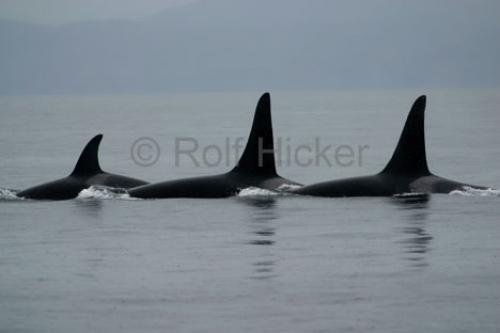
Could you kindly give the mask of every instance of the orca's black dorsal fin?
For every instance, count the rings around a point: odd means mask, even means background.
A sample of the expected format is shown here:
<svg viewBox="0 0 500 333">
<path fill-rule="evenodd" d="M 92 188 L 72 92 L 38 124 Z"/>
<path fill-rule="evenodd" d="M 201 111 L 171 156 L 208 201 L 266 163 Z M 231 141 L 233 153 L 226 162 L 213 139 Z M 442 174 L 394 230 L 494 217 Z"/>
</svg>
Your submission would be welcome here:
<svg viewBox="0 0 500 333">
<path fill-rule="evenodd" d="M 103 136 L 104 135 L 100 134 L 92 138 L 87 144 L 83 150 L 73 171 L 70 176 L 84 176 L 91 175 L 103 172 L 100 167 L 98 157 L 98 149 Z"/>
<path fill-rule="evenodd" d="M 426 175 L 430 174 L 427 163 L 426 156 L 425 139 L 424 120 L 424 116 L 426 105 L 426 95 L 418 97 L 411 109 L 397 146 L 390 161 L 381 173 L 401 174 L 408 175 Z"/>
<path fill-rule="evenodd" d="M 276 171 L 274 153 L 274 147 L 271 114 L 271 103 L 269 93 L 265 93 L 259 100 L 256 109 L 251 130 L 246 147 L 237 165 L 231 172 L 240 172 L 265 175 L 276 175 Z"/>
</svg>

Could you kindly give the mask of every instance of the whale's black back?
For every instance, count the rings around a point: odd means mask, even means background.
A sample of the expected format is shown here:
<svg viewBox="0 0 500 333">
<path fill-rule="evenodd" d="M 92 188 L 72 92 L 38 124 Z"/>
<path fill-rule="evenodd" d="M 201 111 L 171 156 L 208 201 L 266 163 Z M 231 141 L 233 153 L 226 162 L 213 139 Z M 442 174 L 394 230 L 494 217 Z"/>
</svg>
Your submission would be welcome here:
<svg viewBox="0 0 500 333">
<path fill-rule="evenodd" d="M 424 118 L 426 103 L 426 96 L 420 96 L 414 103 L 411 109 L 396 148 L 389 162 L 381 172 L 375 175 L 335 180 L 309 185 L 294 191 L 294 193 L 314 196 L 337 197 L 366 196 L 389 196 L 406 192 L 445 193 L 468 186 L 479 188 L 483 187 L 456 182 L 433 175 L 429 170 L 427 163 L 425 143 L 425 135 Z"/>
<path fill-rule="evenodd" d="M 54 181 L 29 188 L 18 193 L 19 197 L 44 200 L 63 200 L 75 198 L 80 192 L 80 191 L 93 185 L 100 185 L 112 187 L 129 188 L 147 184 L 147 182 L 141 180 L 118 175 L 111 174 L 103 171 L 99 165 L 98 154 L 99 146 L 103 136 L 100 134 L 92 138 L 87 144 L 81 153 L 73 171 L 69 176 Z"/>
<path fill-rule="evenodd" d="M 133 197 L 146 198 L 177 198 L 181 197 L 200 198 L 216 198 L 233 196 L 243 189 L 249 187 L 258 187 L 271 190 L 279 189 L 283 185 L 297 185 L 297 183 L 283 178 L 277 174 L 275 165 L 273 135 L 269 93 L 264 93 L 259 101 L 256 108 L 252 126 L 246 147 L 237 165 L 229 172 L 225 174 L 173 180 L 138 187 L 130 190 L 129 194 Z"/>
</svg>

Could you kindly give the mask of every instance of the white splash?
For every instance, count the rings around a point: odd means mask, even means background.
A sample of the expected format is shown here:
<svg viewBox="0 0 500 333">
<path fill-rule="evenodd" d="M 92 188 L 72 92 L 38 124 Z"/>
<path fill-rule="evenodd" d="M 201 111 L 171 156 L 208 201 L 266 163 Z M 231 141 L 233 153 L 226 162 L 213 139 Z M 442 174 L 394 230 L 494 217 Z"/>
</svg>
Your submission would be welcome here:
<svg viewBox="0 0 500 333">
<path fill-rule="evenodd" d="M 239 197 L 269 197 L 274 196 L 272 197 L 279 195 L 279 193 L 274 191 L 269 190 L 256 187 L 247 187 L 249 188 L 242 189 L 238 194 Z"/>
<path fill-rule="evenodd" d="M 466 186 L 461 190 L 455 190 L 449 193 L 449 195 L 455 195 L 471 197 L 471 196 L 490 197 L 500 197 L 500 190 L 490 188 L 486 189 L 478 189 Z"/>
<path fill-rule="evenodd" d="M 296 190 L 302 187 L 301 185 L 291 184 L 281 184 L 277 189 L 277 191 L 282 192 L 288 192 Z"/>
<path fill-rule="evenodd" d="M 90 187 L 81 191 L 77 197 L 77 199 L 88 200 L 110 200 L 114 199 L 127 200 L 135 200 L 130 197 L 126 190 L 122 189 L 114 188 L 103 186 L 90 186 Z"/>
<path fill-rule="evenodd" d="M 17 194 L 18 191 L 10 189 L 4 188 L 0 188 L 0 201 L 7 201 L 24 200 L 24 198 L 18 197 Z"/>
</svg>

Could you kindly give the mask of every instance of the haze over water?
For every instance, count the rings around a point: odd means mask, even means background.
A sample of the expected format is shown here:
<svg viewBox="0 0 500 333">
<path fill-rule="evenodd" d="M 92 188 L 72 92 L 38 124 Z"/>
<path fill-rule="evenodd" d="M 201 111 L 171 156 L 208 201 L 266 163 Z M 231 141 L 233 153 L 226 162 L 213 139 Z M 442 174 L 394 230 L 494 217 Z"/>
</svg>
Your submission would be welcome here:
<svg viewBox="0 0 500 333">
<path fill-rule="evenodd" d="M 160 331 L 191 332 L 248 331 L 263 332 L 396 331 L 415 332 L 498 331 L 500 295 L 499 192 L 481 193 L 486 195 L 432 195 L 428 202 L 406 203 L 389 198 L 325 199 L 264 194 L 213 200 L 125 200 L 119 196 L 106 199 L 95 197 L 59 202 L 14 201 L 4 190 L 0 200 L 0 332 L 81 332 L 96 331 L 153 332 Z M 221 172 L 233 166 L 197 167 L 187 159 L 175 166 L 175 137 L 194 137 L 201 147 L 248 135 L 259 92 L 242 93 L 12 96 L 0 96 L 0 189 L 20 189 L 68 175 L 85 143 L 96 133 L 105 133 L 99 154 L 103 170 L 154 181 Z M 421 93 L 427 93 L 426 133 L 429 167 L 438 175 L 475 184 L 500 187 L 499 90 L 442 91 L 271 91 L 275 138 L 289 139 L 292 145 L 312 144 L 316 138 L 329 145 L 369 146 L 361 162 L 348 167 L 322 164 L 305 168 L 293 163 L 278 168 L 281 175 L 306 184 L 319 181 L 378 172 L 390 158 L 413 100 Z M 131 145 L 140 137 L 153 138 L 160 146 L 159 162 L 147 168 L 134 163 L 130 155 Z"/>
</svg>

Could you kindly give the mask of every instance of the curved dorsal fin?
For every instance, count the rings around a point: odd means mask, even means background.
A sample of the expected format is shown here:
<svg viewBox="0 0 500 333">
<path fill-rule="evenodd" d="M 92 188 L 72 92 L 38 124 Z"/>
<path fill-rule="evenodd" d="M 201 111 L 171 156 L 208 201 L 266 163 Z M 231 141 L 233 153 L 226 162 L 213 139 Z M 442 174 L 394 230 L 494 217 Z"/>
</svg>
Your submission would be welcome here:
<svg viewBox="0 0 500 333">
<path fill-rule="evenodd" d="M 274 146 L 271 113 L 271 105 L 269 93 L 265 93 L 259 100 L 256 109 L 251 130 L 247 144 L 243 153 L 237 165 L 231 172 L 243 172 L 270 175 L 276 175 L 276 171 L 274 153 Z"/>
<path fill-rule="evenodd" d="M 73 171 L 71 174 L 73 176 L 80 176 L 91 175 L 103 172 L 99 166 L 98 155 L 98 149 L 103 136 L 104 135 L 100 134 L 92 138 L 87 144 L 83 150 Z"/>
<path fill-rule="evenodd" d="M 426 95 L 418 97 L 411 109 L 397 146 L 390 161 L 381 173 L 387 173 L 413 175 L 426 175 L 430 174 L 426 159 L 425 139 L 424 120 L 424 116 L 426 104 Z"/>
</svg>

